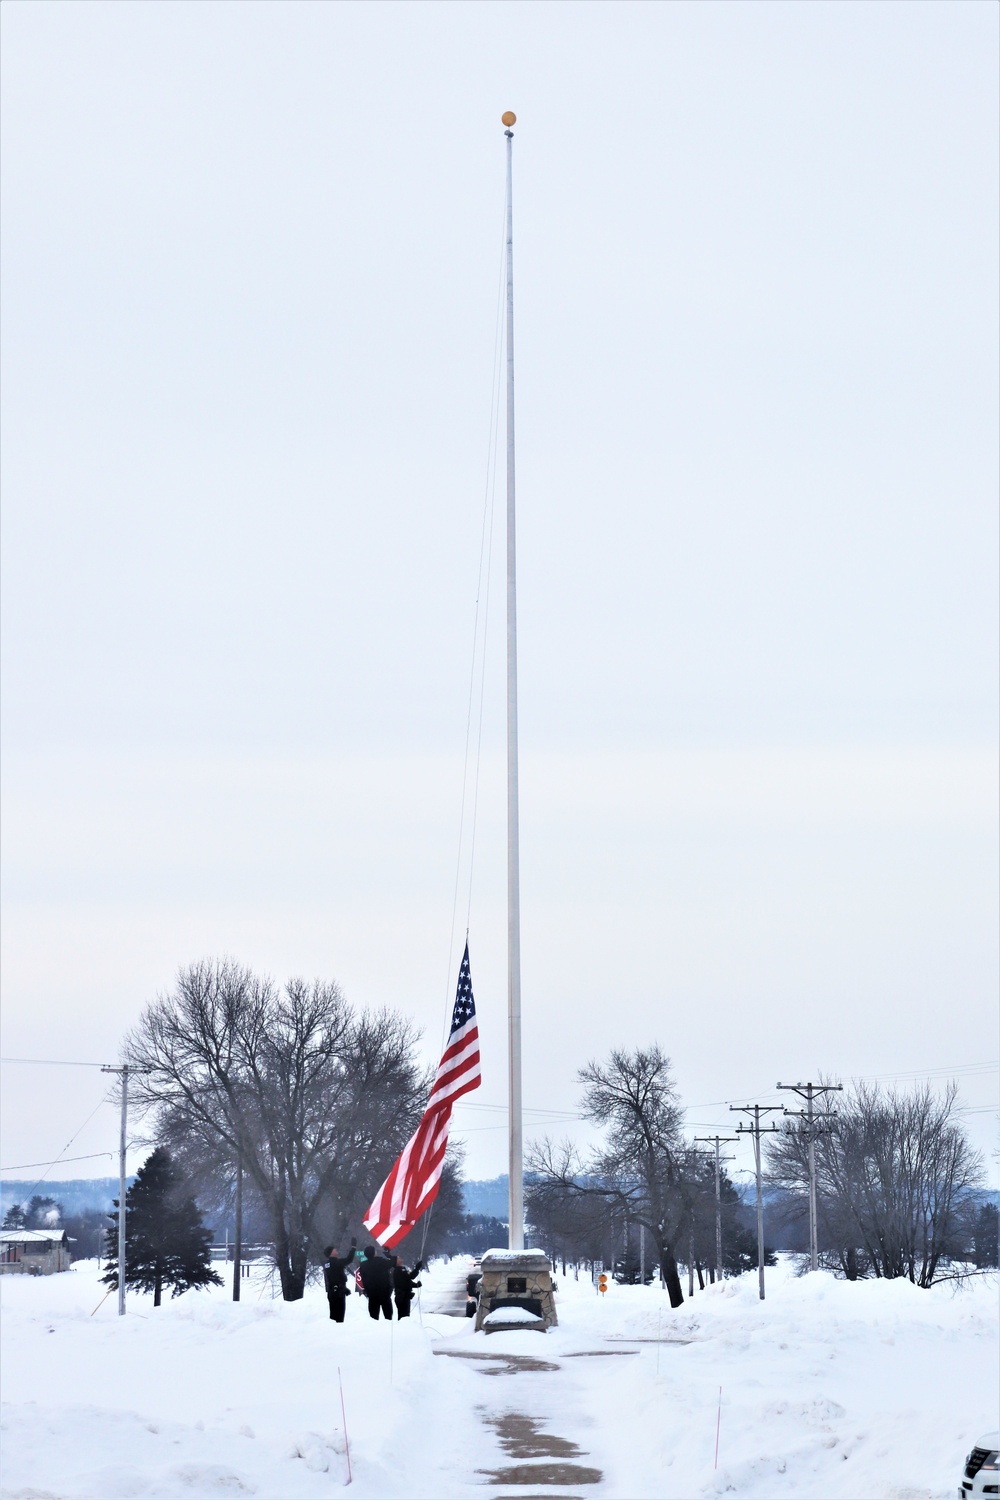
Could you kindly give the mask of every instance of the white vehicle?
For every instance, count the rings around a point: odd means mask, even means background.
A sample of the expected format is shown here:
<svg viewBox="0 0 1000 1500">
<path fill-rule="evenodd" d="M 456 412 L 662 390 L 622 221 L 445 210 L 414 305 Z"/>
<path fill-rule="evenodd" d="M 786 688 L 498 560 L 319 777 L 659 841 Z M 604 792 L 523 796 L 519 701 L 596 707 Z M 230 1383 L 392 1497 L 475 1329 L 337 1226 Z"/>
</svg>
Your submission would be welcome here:
<svg viewBox="0 0 1000 1500">
<path fill-rule="evenodd" d="M 957 1493 L 960 1500 L 967 1500 L 967 1498 L 1000 1494 L 1000 1431 L 992 1431 L 983 1435 L 967 1457 L 962 1483 Z"/>
</svg>

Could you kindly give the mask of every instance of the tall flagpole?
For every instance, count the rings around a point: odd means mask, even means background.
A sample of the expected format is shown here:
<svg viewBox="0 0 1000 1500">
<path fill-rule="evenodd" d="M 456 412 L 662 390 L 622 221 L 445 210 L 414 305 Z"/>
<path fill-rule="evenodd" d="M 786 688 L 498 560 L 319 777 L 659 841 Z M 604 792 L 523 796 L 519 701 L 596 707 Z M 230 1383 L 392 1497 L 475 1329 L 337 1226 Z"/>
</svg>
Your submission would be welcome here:
<svg viewBox="0 0 1000 1500">
<path fill-rule="evenodd" d="M 509 1249 L 517 1251 L 524 1249 L 523 1202 L 523 1142 L 522 1119 L 518 777 L 515 501 L 512 185 L 512 151 L 514 114 L 508 111 L 502 116 L 507 146 L 506 215 L 506 320 L 507 516 L 507 760 L 508 782 L 508 1020 L 509 1046 Z"/>
</svg>

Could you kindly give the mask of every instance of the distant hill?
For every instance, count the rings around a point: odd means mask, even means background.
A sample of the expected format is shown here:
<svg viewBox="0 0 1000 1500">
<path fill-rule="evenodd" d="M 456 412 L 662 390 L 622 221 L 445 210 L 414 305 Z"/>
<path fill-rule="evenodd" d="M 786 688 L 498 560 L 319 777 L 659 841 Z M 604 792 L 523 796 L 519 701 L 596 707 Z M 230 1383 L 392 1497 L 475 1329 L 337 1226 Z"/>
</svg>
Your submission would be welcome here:
<svg viewBox="0 0 1000 1500">
<path fill-rule="evenodd" d="M 508 1212 L 508 1175 L 504 1174 L 491 1179 L 466 1181 L 462 1184 L 465 1207 L 468 1214 L 499 1218 L 506 1221 Z"/>
<path fill-rule="evenodd" d="M 25 1204 L 33 1193 L 52 1197 L 62 1204 L 67 1216 L 92 1210 L 109 1211 L 118 1194 L 118 1177 L 36 1182 L 0 1179 L 0 1218 L 14 1202 Z M 491 1179 L 466 1181 L 462 1185 L 466 1214 L 496 1218 L 506 1222 L 508 1210 L 508 1176 L 503 1174 Z M 754 1184 L 737 1183 L 737 1189 L 744 1204 L 752 1205 L 754 1198 Z M 1000 1205 L 1000 1194 L 996 1190 L 973 1193 L 975 1199 Z M 769 1201 L 773 1195 L 769 1192 L 765 1196 Z M 134 1178 L 128 1178 L 129 1186 Z"/>
<path fill-rule="evenodd" d="M 44 1181 L 37 1183 L 27 1180 L 0 1179 L 0 1218 L 15 1203 L 26 1204 L 32 1195 L 48 1196 L 61 1203 L 67 1216 L 92 1210 L 109 1211 L 118 1195 L 119 1180 L 116 1176 L 93 1179 L 81 1179 L 66 1181 Z M 127 1181 L 130 1186 L 135 1177 L 130 1176 Z"/>
<path fill-rule="evenodd" d="M 67 1215 L 93 1210 L 109 1210 L 118 1195 L 119 1180 L 115 1177 L 62 1181 L 0 1180 L 0 1218 L 13 1203 L 26 1203 L 33 1194 L 50 1196 L 62 1204 Z M 463 1186 L 466 1213 L 506 1219 L 508 1203 L 508 1180 L 506 1174 L 491 1180 L 465 1182 Z M 130 1176 L 129 1185 L 134 1179 Z"/>
</svg>

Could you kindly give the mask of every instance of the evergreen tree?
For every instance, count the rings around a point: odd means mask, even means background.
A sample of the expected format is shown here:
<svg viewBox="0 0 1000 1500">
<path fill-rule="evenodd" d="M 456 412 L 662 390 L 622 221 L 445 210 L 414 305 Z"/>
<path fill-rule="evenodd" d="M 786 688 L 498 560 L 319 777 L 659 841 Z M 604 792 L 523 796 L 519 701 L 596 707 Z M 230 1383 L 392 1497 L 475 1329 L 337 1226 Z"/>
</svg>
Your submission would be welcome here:
<svg viewBox="0 0 1000 1500">
<path fill-rule="evenodd" d="M 758 1264 L 755 1205 L 744 1204 L 736 1187 L 724 1169 L 720 1175 L 720 1198 L 722 1210 L 722 1249 L 723 1269 L 731 1276 L 757 1269 Z M 764 1267 L 775 1266 L 777 1262 L 774 1250 L 764 1241 Z"/>
<path fill-rule="evenodd" d="M 983 1204 L 980 1209 L 974 1225 L 973 1236 L 973 1256 L 977 1268 L 992 1268 L 998 1266 L 998 1241 L 1000 1241 L 1000 1213 L 996 1204 Z"/>
<path fill-rule="evenodd" d="M 738 1275 L 748 1271 L 757 1269 L 758 1260 L 756 1231 L 734 1222 L 730 1228 L 728 1236 L 723 1237 L 723 1268 L 731 1275 Z M 777 1258 L 774 1251 L 765 1242 L 764 1251 L 764 1264 L 769 1267 L 777 1264 Z"/>
<path fill-rule="evenodd" d="M 39 1230 L 62 1227 L 63 1217 L 62 1205 L 49 1195 L 36 1195 L 31 1197 L 25 1212 L 25 1228 Z"/>
<path fill-rule="evenodd" d="M 2 1227 L 6 1229 L 23 1229 L 25 1225 L 25 1211 L 21 1204 L 15 1203 L 6 1211 Z"/>
<path fill-rule="evenodd" d="M 184 1192 L 184 1184 L 174 1167 L 168 1150 L 158 1146 L 140 1169 L 126 1195 L 126 1257 L 125 1286 L 153 1293 L 155 1307 L 160 1305 L 163 1286 L 171 1286 L 175 1297 L 192 1287 L 223 1284 L 210 1265 L 210 1233 L 204 1226 L 194 1198 Z M 106 1233 L 108 1268 L 102 1282 L 112 1287 L 118 1287 L 118 1213 L 112 1214 L 113 1226 Z"/>
</svg>

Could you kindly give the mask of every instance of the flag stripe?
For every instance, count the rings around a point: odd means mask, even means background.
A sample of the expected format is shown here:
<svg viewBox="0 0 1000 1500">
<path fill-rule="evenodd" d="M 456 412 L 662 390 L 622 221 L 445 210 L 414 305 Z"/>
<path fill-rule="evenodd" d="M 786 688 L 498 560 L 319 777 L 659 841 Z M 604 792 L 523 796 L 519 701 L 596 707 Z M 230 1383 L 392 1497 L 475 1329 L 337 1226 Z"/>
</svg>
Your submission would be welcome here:
<svg viewBox="0 0 1000 1500">
<path fill-rule="evenodd" d="M 431 1094 L 428 1106 L 430 1108 L 445 1100 L 454 1093 L 455 1089 L 468 1082 L 475 1088 L 479 1084 L 479 1054 L 477 1040 L 475 1055 L 471 1058 L 464 1060 L 462 1064 L 451 1070 L 436 1082 Z"/>
<path fill-rule="evenodd" d="M 465 1026 L 451 1038 L 439 1064 L 439 1072 L 457 1056 L 463 1051 L 470 1036 L 474 1038 L 478 1036 L 478 1028 L 474 1023 Z"/>
</svg>

